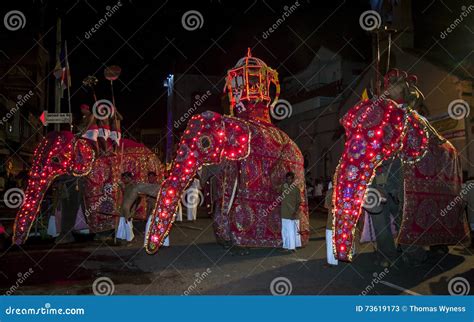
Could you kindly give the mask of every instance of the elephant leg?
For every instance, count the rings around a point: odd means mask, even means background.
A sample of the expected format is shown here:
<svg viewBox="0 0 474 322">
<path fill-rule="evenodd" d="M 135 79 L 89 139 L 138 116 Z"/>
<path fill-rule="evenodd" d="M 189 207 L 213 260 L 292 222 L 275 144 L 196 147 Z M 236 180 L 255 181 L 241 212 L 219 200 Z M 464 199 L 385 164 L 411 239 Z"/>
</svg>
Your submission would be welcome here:
<svg viewBox="0 0 474 322">
<path fill-rule="evenodd" d="M 98 147 L 100 147 L 100 152 L 102 152 L 102 154 L 106 154 L 108 151 L 108 147 L 106 139 L 102 137 L 99 137 L 98 140 Z"/>
<path fill-rule="evenodd" d="M 75 240 L 72 234 L 76 221 L 76 217 L 80 204 L 78 197 L 79 192 L 75 190 L 75 180 L 73 183 L 65 184 L 64 189 L 67 189 L 67 193 L 68 197 L 62 199 L 61 204 L 61 234 L 57 237 L 56 242 L 60 244 L 72 242 Z"/>
<path fill-rule="evenodd" d="M 397 255 L 397 251 L 391 229 L 391 224 L 390 213 L 389 209 L 386 204 L 381 214 L 371 215 L 371 216 L 376 236 L 377 248 L 378 252 L 383 256 L 382 261 L 390 261 L 395 260 Z"/>
</svg>

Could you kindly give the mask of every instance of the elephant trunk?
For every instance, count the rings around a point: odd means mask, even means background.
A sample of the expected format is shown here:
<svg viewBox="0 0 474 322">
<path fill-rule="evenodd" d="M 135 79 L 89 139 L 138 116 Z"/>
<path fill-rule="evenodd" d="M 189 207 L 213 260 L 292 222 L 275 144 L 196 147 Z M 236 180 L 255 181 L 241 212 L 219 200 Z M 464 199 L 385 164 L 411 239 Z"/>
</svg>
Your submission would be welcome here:
<svg viewBox="0 0 474 322">
<path fill-rule="evenodd" d="M 24 243 L 28 237 L 29 231 L 40 209 L 41 203 L 48 188 L 53 179 L 45 177 L 44 173 L 36 175 L 31 175 L 28 184 L 26 191 L 24 194 L 24 200 L 20 209 L 16 217 L 14 226 L 13 243 L 19 245 Z"/>
<path fill-rule="evenodd" d="M 220 115 L 212 114 L 210 119 L 204 118 L 200 115 L 195 116 L 190 120 L 181 140 L 180 145 L 177 151 L 177 155 L 173 163 L 167 178 L 163 182 L 158 194 L 146 240 L 146 251 L 151 254 L 155 253 L 163 242 L 172 226 L 181 197 L 201 166 L 205 163 L 215 163 L 219 162 L 222 150 L 223 138 L 220 138 L 218 133 L 224 133 Z M 207 128 L 204 124 L 208 124 Z"/>
<path fill-rule="evenodd" d="M 50 185 L 56 177 L 67 174 L 71 167 L 72 145 L 73 135 L 69 132 L 50 132 L 41 142 L 34 152 L 33 163 L 29 174 L 29 178 L 27 188 L 24 194 L 24 200 L 15 220 L 13 238 L 13 243 L 18 244 L 24 243 L 28 237 L 29 231 L 40 209 L 41 203 Z"/>
<path fill-rule="evenodd" d="M 333 206 L 333 249 L 337 259 L 345 261 L 351 261 L 354 235 L 356 225 L 364 207 L 368 208 L 379 203 L 382 197 L 378 191 L 368 187 L 376 175 L 376 170 L 383 161 L 390 158 L 401 150 L 406 127 L 406 118 L 403 110 L 399 108 L 391 101 L 384 101 L 377 103 L 369 101 L 364 101 L 350 109 L 341 121 L 346 129 L 347 140 L 334 179 Z"/>
<path fill-rule="evenodd" d="M 334 203 L 333 214 L 333 225 L 334 233 L 333 248 L 339 260 L 351 261 L 353 242 L 355 234 L 355 227 L 360 216 L 366 195 L 370 192 L 368 186 L 370 182 L 375 174 L 375 168 L 370 168 L 371 160 L 367 160 L 362 169 L 358 168 L 359 164 L 347 160 L 347 162 L 341 162 L 336 170 L 335 179 L 335 188 L 333 194 Z"/>
<path fill-rule="evenodd" d="M 234 160 L 239 160 L 247 157 L 250 151 L 250 131 L 247 124 L 240 120 L 228 117 L 223 117 L 216 113 L 208 111 L 192 117 L 184 133 L 169 175 L 163 183 L 158 196 L 147 235 L 145 248 L 148 253 L 152 254 L 156 252 L 168 234 L 173 222 L 180 199 L 199 169 L 204 165 L 220 163 L 223 159 Z"/>
</svg>

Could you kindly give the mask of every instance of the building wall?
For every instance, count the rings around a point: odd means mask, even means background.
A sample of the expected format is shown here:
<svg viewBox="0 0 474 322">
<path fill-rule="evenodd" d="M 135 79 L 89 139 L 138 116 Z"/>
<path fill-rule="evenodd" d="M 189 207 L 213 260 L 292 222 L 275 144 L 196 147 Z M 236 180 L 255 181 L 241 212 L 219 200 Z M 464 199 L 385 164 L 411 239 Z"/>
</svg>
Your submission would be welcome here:
<svg viewBox="0 0 474 322">
<path fill-rule="evenodd" d="M 465 126 L 470 122 L 469 118 L 458 120 L 450 118 L 448 114 L 448 107 L 451 102 L 457 99 L 463 99 L 467 101 L 472 108 L 474 102 L 472 98 L 472 82 L 461 79 L 453 74 L 454 71 L 450 71 L 435 65 L 415 54 L 395 52 L 394 54 L 397 62 L 397 68 L 407 70 L 410 74 L 414 74 L 418 76 L 418 86 L 425 97 L 424 105 L 428 113 L 429 118 L 445 116 L 443 121 L 432 123 L 435 128 L 439 129 L 441 134 L 446 136 L 462 155 L 461 160 L 463 171 L 469 172 L 470 175 L 474 175 L 474 158 L 473 154 L 474 146 L 466 143 L 472 143 L 472 137 L 466 138 L 466 127 L 472 136 L 471 126 Z M 465 134 L 460 136 L 460 132 Z"/>
<path fill-rule="evenodd" d="M 221 113 L 223 112 L 222 102 L 223 98 L 224 78 L 215 76 L 191 74 L 176 74 L 173 95 L 173 122 L 175 129 L 180 130 L 184 129 L 188 121 L 191 116 L 209 110 L 215 111 Z"/>
</svg>

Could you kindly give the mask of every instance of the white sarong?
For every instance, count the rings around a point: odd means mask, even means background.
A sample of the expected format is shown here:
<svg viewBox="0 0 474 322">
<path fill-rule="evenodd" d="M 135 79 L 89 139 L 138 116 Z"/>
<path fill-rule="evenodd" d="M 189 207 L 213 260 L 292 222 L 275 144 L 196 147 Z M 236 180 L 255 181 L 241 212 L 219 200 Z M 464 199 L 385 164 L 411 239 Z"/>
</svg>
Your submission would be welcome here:
<svg viewBox="0 0 474 322">
<path fill-rule="evenodd" d="M 93 141 L 97 141 L 99 132 L 98 129 L 88 129 L 82 136 L 82 137 Z"/>
<path fill-rule="evenodd" d="M 332 229 L 326 229 L 326 241 L 327 259 L 327 263 L 331 265 L 338 265 L 338 260 L 335 258 L 333 250 L 333 236 Z"/>
<path fill-rule="evenodd" d="M 57 231 L 56 219 L 55 215 L 51 215 L 48 221 L 47 234 L 53 237 L 55 237 L 59 236 L 59 233 Z"/>
<path fill-rule="evenodd" d="M 118 228 L 116 234 L 116 238 L 125 240 L 130 241 L 132 241 L 134 237 L 133 228 L 133 224 L 131 220 L 129 221 L 124 218 L 125 217 L 120 217 Z"/>
<path fill-rule="evenodd" d="M 281 246 L 285 249 L 291 250 L 295 250 L 296 248 L 297 247 L 301 247 L 301 237 L 298 231 L 298 220 L 296 220 L 286 219 L 282 218 L 282 238 L 283 246 Z"/>
</svg>

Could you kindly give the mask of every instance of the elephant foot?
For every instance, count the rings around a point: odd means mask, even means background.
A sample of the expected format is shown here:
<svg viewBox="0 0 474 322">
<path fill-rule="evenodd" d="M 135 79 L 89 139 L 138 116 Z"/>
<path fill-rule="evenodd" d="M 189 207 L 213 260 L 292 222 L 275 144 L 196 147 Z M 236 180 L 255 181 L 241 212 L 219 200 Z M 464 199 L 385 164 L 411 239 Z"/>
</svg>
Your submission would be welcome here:
<svg viewBox="0 0 474 322">
<path fill-rule="evenodd" d="M 109 241 L 113 241 L 113 237 L 115 234 L 116 233 L 112 230 L 108 230 L 110 231 L 100 232 L 96 233 L 94 237 L 94 241 L 105 242 Z"/>
<path fill-rule="evenodd" d="M 283 248 L 279 250 L 280 253 L 287 254 L 292 254 L 296 252 L 296 249 L 285 249 Z"/>
<path fill-rule="evenodd" d="M 239 254 L 241 256 L 245 256 L 250 254 L 250 252 L 249 248 L 242 248 Z"/>
<path fill-rule="evenodd" d="M 58 244 L 64 244 L 71 243 L 75 242 L 75 239 L 71 232 L 69 232 L 65 234 L 61 233 L 58 237 L 56 237 L 55 243 Z"/>
<path fill-rule="evenodd" d="M 449 247 L 446 245 L 433 245 L 435 246 L 430 246 L 429 250 L 432 254 L 441 256 L 445 255 L 449 253 Z"/>
<path fill-rule="evenodd" d="M 241 256 L 245 256 L 250 254 L 250 250 L 248 248 L 244 247 L 235 246 L 231 248 L 230 253 L 233 256 L 237 255 Z"/>
<path fill-rule="evenodd" d="M 422 266 L 427 262 L 429 258 L 426 252 L 419 252 L 416 257 L 411 254 L 405 252 L 402 256 L 403 262 L 409 267 L 415 268 L 418 267 Z"/>
</svg>

